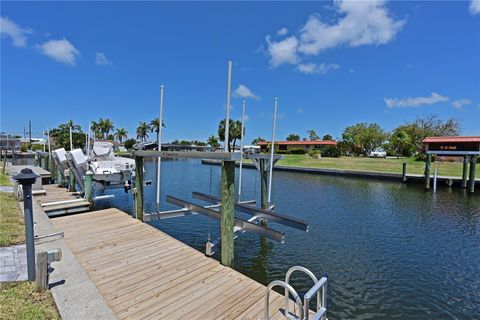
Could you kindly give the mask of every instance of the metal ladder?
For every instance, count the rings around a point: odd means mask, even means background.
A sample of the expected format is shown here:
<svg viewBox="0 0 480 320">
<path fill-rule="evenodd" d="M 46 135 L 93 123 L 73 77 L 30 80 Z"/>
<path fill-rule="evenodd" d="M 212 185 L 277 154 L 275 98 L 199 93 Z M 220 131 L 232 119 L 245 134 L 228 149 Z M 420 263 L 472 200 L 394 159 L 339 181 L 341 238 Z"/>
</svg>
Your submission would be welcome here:
<svg viewBox="0 0 480 320">
<path fill-rule="evenodd" d="M 310 320 L 310 311 L 309 306 L 310 302 L 315 295 L 317 296 L 317 308 L 312 320 L 327 320 L 326 313 L 327 277 L 323 277 L 319 280 L 311 271 L 304 267 L 300 266 L 294 266 L 289 269 L 286 274 L 285 281 L 277 280 L 271 282 L 267 287 L 265 298 L 265 305 L 264 320 L 270 320 L 269 309 L 269 303 L 270 293 L 273 288 L 277 286 L 285 288 L 285 318 L 295 320 Z M 302 272 L 308 275 L 313 280 L 314 284 L 303 297 L 303 304 L 300 297 L 294 288 L 289 283 L 291 274 L 297 271 Z M 292 295 L 296 305 L 299 307 L 299 317 L 289 312 L 289 295 Z"/>
</svg>

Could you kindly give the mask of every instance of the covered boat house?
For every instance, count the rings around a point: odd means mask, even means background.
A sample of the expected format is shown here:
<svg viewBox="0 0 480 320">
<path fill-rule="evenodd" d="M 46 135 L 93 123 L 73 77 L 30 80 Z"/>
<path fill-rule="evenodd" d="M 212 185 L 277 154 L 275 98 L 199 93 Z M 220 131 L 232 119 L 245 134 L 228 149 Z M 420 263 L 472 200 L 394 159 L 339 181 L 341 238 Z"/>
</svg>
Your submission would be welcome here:
<svg viewBox="0 0 480 320">
<path fill-rule="evenodd" d="M 474 192 L 475 182 L 475 176 L 476 162 L 477 158 L 480 154 L 480 136 L 443 136 L 439 137 L 428 137 L 423 140 L 424 147 L 427 157 L 426 156 L 425 178 L 426 178 L 425 185 L 427 191 L 430 187 L 430 171 L 432 155 L 460 157 L 463 157 L 463 170 L 461 186 L 463 188 L 467 188 L 467 174 L 468 176 L 468 191 L 472 193 Z"/>
</svg>

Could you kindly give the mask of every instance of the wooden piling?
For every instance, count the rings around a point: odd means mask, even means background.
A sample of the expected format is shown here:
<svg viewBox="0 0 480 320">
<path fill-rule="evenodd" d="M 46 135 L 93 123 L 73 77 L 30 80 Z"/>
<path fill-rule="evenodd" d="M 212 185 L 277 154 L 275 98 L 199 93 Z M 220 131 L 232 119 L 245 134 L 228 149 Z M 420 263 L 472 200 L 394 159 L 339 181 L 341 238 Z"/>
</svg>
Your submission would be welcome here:
<svg viewBox="0 0 480 320">
<path fill-rule="evenodd" d="M 222 193 L 221 220 L 221 263 L 226 266 L 233 267 L 234 257 L 234 195 L 235 161 L 222 161 L 222 175 L 221 179 Z"/>
<path fill-rule="evenodd" d="M 63 175 L 60 169 L 57 166 L 56 171 L 57 181 L 56 181 L 58 186 L 60 187 L 64 187 L 64 182 Z"/>
<path fill-rule="evenodd" d="M 431 154 L 427 154 L 425 168 L 425 188 L 426 190 L 430 190 L 430 176 L 431 162 L 432 156 Z"/>
<path fill-rule="evenodd" d="M 90 204 L 90 208 L 92 208 L 93 204 L 93 172 L 89 170 L 88 170 L 85 175 L 85 198 Z"/>
<path fill-rule="evenodd" d="M 268 205 L 267 200 L 267 190 L 268 176 L 268 172 L 266 169 L 266 159 L 260 159 L 259 162 L 260 169 L 261 187 L 261 208 L 262 210 L 266 210 Z"/>
<path fill-rule="evenodd" d="M 476 161 L 476 157 L 477 156 L 474 155 L 470 156 L 470 168 L 469 181 L 468 192 L 470 193 L 474 193 L 475 185 L 475 179 Z"/>
<path fill-rule="evenodd" d="M 135 218 L 143 222 L 144 204 L 143 194 L 144 188 L 144 164 L 143 157 L 135 156 L 136 175 L 135 180 Z"/>
<path fill-rule="evenodd" d="M 71 168 L 69 171 L 69 190 L 70 192 L 74 192 L 76 191 L 75 186 L 75 177 L 73 172 Z"/>
<path fill-rule="evenodd" d="M 405 183 L 407 180 L 407 175 L 406 177 L 407 172 L 406 169 L 407 165 L 406 162 L 403 162 L 402 167 L 402 183 Z"/>
<path fill-rule="evenodd" d="M 469 157 L 466 155 L 464 155 L 463 160 L 463 171 L 461 184 L 461 188 L 466 188 L 467 186 L 468 167 L 469 161 Z"/>
<path fill-rule="evenodd" d="M 48 252 L 44 251 L 37 254 L 36 269 L 36 275 L 35 280 L 36 290 L 40 292 L 45 292 L 48 288 Z"/>
</svg>

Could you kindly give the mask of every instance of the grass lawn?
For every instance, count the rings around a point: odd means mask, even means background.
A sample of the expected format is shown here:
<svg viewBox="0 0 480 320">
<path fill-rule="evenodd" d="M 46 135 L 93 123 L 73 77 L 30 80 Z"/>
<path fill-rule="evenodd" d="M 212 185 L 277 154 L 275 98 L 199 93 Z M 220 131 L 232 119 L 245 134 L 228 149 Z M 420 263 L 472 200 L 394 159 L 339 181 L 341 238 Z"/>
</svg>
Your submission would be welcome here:
<svg viewBox="0 0 480 320">
<path fill-rule="evenodd" d="M 10 186 L 11 184 L 9 176 L 5 175 L 4 175 L 0 173 L 0 186 Z M 1 169 L 1 165 L 0 163 L 0 167 Z"/>
<path fill-rule="evenodd" d="M 277 165 L 306 167 L 317 168 L 336 169 L 381 172 L 394 173 L 402 174 L 402 163 L 407 162 L 407 174 L 424 174 L 425 162 L 420 161 L 416 161 L 412 158 L 406 158 L 402 159 L 390 158 L 385 159 L 379 158 L 353 157 L 327 158 L 316 159 L 308 157 L 304 155 L 284 155 L 284 159 L 279 161 Z M 438 175 L 443 176 L 452 176 L 461 177 L 462 173 L 462 162 L 438 162 L 432 164 L 432 174 L 435 167 L 438 163 Z"/>
<path fill-rule="evenodd" d="M 52 319 L 61 319 L 56 307 L 53 299 L 49 291 L 41 293 L 35 291 L 35 284 L 32 282 L 12 282 L 8 283 L 0 283 L 0 319 L 8 320 L 13 319 L 25 320 L 29 319 L 33 320 Z"/>
<path fill-rule="evenodd" d="M 25 242 L 24 227 L 24 220 L 18 203 L 11 193 L 0 192 L 0 246 L 8 246 Z"/>
</svg>

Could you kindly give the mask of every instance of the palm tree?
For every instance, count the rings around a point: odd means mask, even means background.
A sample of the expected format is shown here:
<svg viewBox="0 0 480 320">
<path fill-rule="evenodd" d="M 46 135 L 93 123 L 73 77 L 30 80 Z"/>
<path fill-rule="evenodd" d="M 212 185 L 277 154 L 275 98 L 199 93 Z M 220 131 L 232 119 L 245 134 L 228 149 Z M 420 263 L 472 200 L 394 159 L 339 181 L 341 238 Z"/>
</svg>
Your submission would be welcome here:
<svg viewBox="0 0 480 320">
<path fill-rule="evenodd" d="M 219 141 L 218 143 L 218 138 L 213 135 L 211 135 L 207 140 L 207 144 L 211 146 L 212 148 L 216 148 L 220 146 Z"/>
<path fill-rule="evenodd" d="M 308 130 L 307 133 L 309 135 L 309 139 L 312 141 L 317 140 L 319 140 L 319 137 L 315 130 L 311 129 L 312 130 Z"/>
<path fill-rule="evenodd" d="M 145 142 L 148 137 L 148 133 L 150 130 L 150 126 L 145 122 L 140 121 L 139 124 L 139 125 L 136 130 L 137 138 L 138 139 L 140 139 L 140 141 Z"/>
<path fill-rule="evenodd" d="M 240 121 L 233 121 L 231 118 L 229 121 L 229 132 L 228 151 L 231 152 L 231 146 L 230 142 L 235 150 L 236 140 L 241 138 L 242 124 Z M 225 119 L 220 121 L 218 129 L 218 133 L 220 141 L 225 141 Z"/>
<path fill-rule="evenodd" d="M 159 118 L 156 118 L 152 120 L 149 125 L 150 125 L 150 128 L 151 132 L 156 132 L 157 138 L 157 142 L 159 139 Z M 166 127 L 163 120 L 162 121 L 162 127 Z"/>
<path fill-rule="evenodd" d="M 76 124 L 73 123 L 73 120 L 69 120 L 66 124 L 66 127 L 69 128 L 71 127 L 72 128 L 72 132 L 79 131 L 81 132 L 81 128 L 80 125 Z"/>
<path fill-rule="evenodd" d="M 96 139 L 102 139 L 102 134 L 101 130 L 100 125 L 98 122 L 94 121 L 92 121 L 90 127 L 92 131 L 95 138 Z"/>
<path fill-rule="evenodd" d="M 98 123 L 104 139 L 107 139 L 107 137 L 112 130 L 114 129 L 114 125 L 112 121 L 107 118 L 105 119 L 100 118 L 99 122 Z"/>
<path fill-rule="evenodd" d="M 128 133 L 125 128 L 117 128 L 116 130 L 115 137 L 120 141 L 118 142 L 122 143 L 123 139 L 128 137 Z"/>
</svg>

